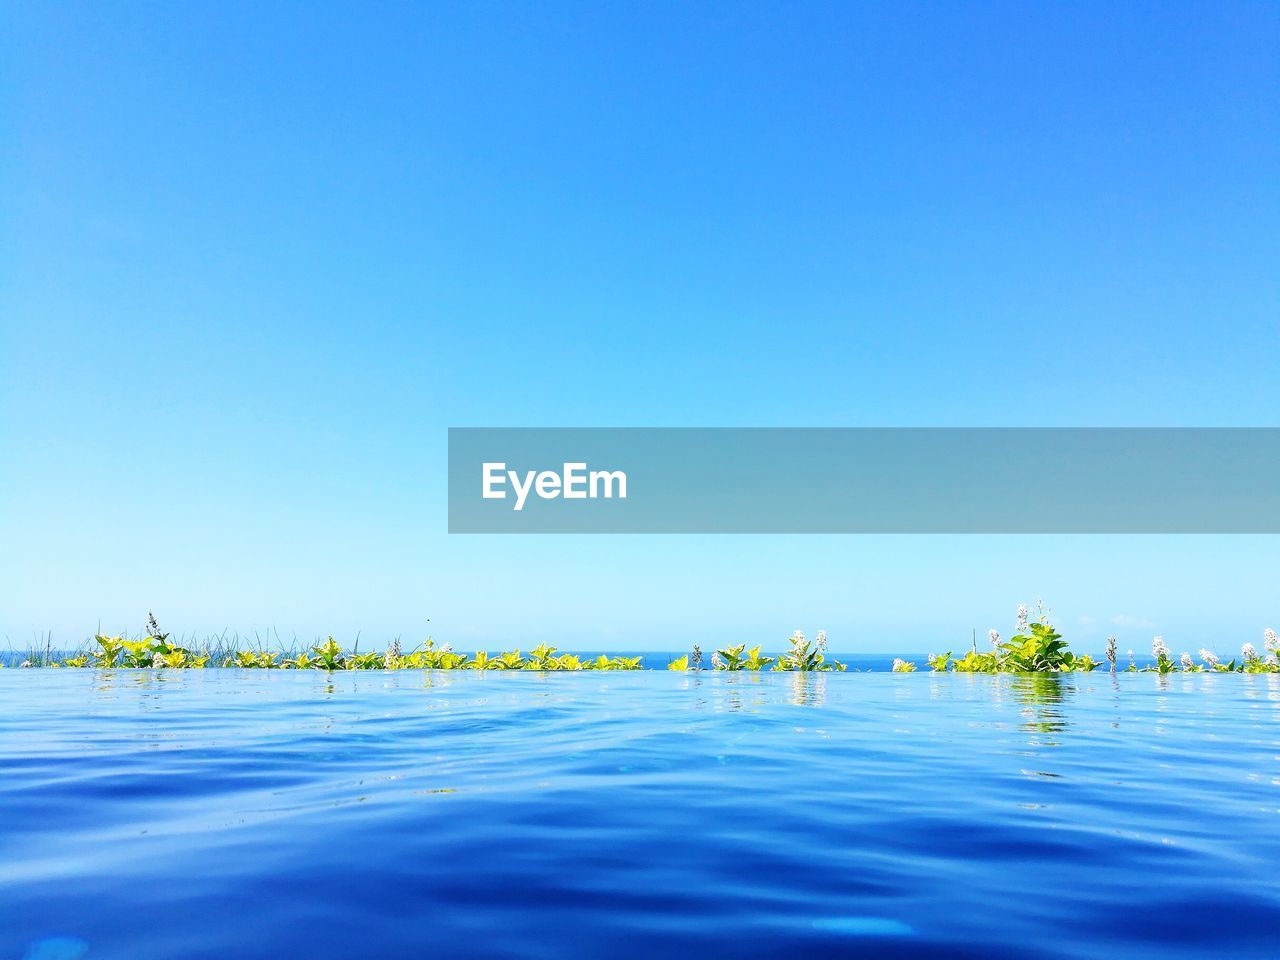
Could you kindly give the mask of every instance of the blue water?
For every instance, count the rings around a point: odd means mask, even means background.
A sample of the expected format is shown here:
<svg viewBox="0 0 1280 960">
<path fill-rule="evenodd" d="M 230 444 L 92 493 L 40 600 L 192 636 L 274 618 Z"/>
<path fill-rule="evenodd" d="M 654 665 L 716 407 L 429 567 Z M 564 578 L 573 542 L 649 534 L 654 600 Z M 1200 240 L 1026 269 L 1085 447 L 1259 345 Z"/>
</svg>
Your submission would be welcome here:
<svg viewBox="0 0 1280 960">
<path fill-rule="evenodd" d="M 1280 948 L 1280 681 L 1276 676 L 1119 674 L 1019 677 L 912 674 L 599 674 L 10 671 L 0 672 L 0 960 L 201 958 L 600 957 L 1277 957 Z"/>
</svg>

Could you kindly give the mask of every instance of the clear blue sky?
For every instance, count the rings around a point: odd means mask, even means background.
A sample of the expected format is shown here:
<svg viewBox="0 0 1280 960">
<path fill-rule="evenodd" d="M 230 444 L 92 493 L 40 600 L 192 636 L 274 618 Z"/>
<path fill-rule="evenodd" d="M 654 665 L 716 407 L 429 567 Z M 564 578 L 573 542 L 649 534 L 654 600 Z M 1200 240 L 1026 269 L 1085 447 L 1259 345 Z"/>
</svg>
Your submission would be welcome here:
<svg viewBox="0 0 1280 960">
<path fill-rule="evenodd" d="M 1273 4 L 136 4 L 8 3 L 0 11 L 0 632 L 20 646 L 39 630 L 76 642 L 94 629 L 137 630 L 149 608 L 172 630 L 418 637 L 427 631 L 458 644 L 666 649 L 826 628 L 839 650 L 958 649 L 971 628 L 1010 627 L 1015 603 L 1044 594 L 1070 637 L 1096 649 L 1109 631 L 1139 650 L 1160 630 L 1176 650 L 1237 645 L 1280 623 L 1280 542 L 1274 537 L 448 537 L 443 457 L 449 425 L 1278 425 L 1280 417 L 1280 8 Z"/>
</svg>

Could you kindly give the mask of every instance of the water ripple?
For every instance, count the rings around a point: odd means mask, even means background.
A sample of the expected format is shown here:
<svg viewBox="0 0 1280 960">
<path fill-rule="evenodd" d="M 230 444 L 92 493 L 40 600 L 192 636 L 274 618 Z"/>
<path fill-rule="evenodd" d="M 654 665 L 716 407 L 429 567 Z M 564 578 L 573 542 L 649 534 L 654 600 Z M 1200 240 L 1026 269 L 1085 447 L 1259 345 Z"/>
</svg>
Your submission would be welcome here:
<svg viewBox="0 0 1280 960">
<path fill-rule="evenodd" d="M 1280 928 L 1280 687 L 1265 677 L 1084 676 L 1027 678 L 914 675 L 612 675 L 198 672 L 0 672 L 0 903 L 0 957 L 32 960 L 311 957 L 762 957 L 1273 957 Z"/>
</svg>

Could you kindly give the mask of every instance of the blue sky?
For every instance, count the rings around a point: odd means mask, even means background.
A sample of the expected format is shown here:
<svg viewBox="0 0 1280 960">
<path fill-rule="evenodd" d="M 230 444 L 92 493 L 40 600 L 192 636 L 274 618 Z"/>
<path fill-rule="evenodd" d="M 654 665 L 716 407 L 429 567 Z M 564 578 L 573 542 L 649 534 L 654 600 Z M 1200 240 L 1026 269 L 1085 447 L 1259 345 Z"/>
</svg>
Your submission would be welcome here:
<svg viewBox="0 0 1280 960">
<path fill-rule="evenodd" d="M 38 630 L 76 641 L 95 628 L 136 631 L 149 608 L 172 630 L 418 637 L 428 631 L 459 644 L 666 649 L 826 628 L 839 650 L 923 650 L 1012 622 L 1014 604 L 1043 593 L 1070 637 L 1096 648 L 1109 631 L 1139 650 L 1160 630 L 1175 648 L 1234 647 L 1280 621 L 1276 537 L 449 537 L 445 532 L 444 449 L 448 425 L 1278 425 L 1280 173 L 1280 12 L 1274 4 L 394 4 L 7 4 L 0 13 L 0 245 L 0 632 L 22 645 Z"/>
</svg>

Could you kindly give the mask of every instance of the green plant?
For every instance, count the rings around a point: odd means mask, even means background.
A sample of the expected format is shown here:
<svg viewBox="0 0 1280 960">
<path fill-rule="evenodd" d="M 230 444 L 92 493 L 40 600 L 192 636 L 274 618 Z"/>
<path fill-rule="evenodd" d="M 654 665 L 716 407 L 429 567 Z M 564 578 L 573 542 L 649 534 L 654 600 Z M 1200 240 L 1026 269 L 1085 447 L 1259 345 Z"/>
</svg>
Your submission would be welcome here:
<svg viewBox="0 0 1280 960">
<path fill-rule="evenodd" d="M 713 656 L 713 665 L 715 669 L 733 671 L 759 671 L 775 662 L 773 658 L 761 655 L 759 645 L 747 650 L 744 643 L 733 647 L 728 647 L 717 651 Z"/>
<path fill-rule="evenodd" d="M 1047 620 L 1047 615 L 1042 615 L 1040 622 L 1030 624 L 1027 632 L 1013 636 L 999 647 L 1000 670 L 1016 672 L 1036 672 L 1070 670 L 1074 668 L 1074 658 L 1066 643 Z"/>
<path fill-rule="evenodd" d="M 314 659 L 314 668 L 332 671 L 345 668 L 345 659 L 342 649 L 332 636 L 329 636 L 325 643 L 316 645 L 313 649 Z"/>
<path fill-rule="evenodd" d="M 942 654 L 935 654 L 931 653 L 927 656 L 926 661 L 931 669 L 936 672 L 946 672 L 951 660 L 951 655 L 949 651 Z"/>
<path fill-rule="evenodd" d="M 496 659 L 501 669 L 513 670 L 522 668 L 526 662 L 519 650 L 501 653 Z"/>
<path fill-rule="evenodd" d="M 1161 636 L 1155 636 L 1152 646 L 1153 654 L 1156 658 L 1156 665 L 1151 669 L 1155 672 L 1162 674 L 1178 672 L 1178 665 L 1173 660 L 1169 649 Z"/>
<path fill-rule="evenodd" d="M 932 670 L 940 672 L 951 670 L 969 673 L 1047 673 L 1051 672 L 1092 671 L 1100 665 L 1090 655 L 1074 655 L 1049 620 L 1049 614 L 1042 602 L 1037 601 L 1038 616 L 1035 622 L 1030 622 L 1027 606 L 1019 605 L 1017 616 L 1017 633 L 1007 641 L 1002 641 L 997 631 L 989 630 L 990 652 L 979 652 L 975 647 L 961 659 L 953 659 L 950 652 L 938 655 L 930 654 L 927 661 Z M 1114 638 L 1108 638 L 1108 659 L 1114 663 Z"/>
<path fill-rule="evenodd" d="M 999 662 L 997 653 L 982 653 L 972 650 L 964 658 L 954 661 L 953 668 L 956 672 L 997 672 L 999 668 Z M 947 669 L 944 661 L 943 669 Z"/>
<path fill-rule="evenodd" d="M 125 668 L 138 669 L 161 668 L 204 668 L 211 657 L 206 653 L 197 654 L 189 649 L 168 642 L 168 634 L 160 634 L 136 640 L 130 640 L 117 636 L 96 635 L 94 639 L 99 649 L 62 660 L 61 667 L 83 667 L 91 665 L 106 668 Z"/>
<path fill-rule="evenodd" d="M 281 665 L 276 662 L 278 654 L 267 651 L 241 650 L 234 653 L 225 666 L 240 668 L 265 669 L 277 668 Z"/>
<path fill-rule="evenodd" d="M 776 671 L 796 671 L 800 672 L 821 671 L 845 671 L 846 665 L 834 660 L 829 663 L 825 660 L 826 636 L 825 631 L 819 631 L 814 641 L 807 640 L 802 632 L 797 629 L 789 639 L 790 648 L 778 658 L 772 669 Z"/>
<path fill-rule="evenodd" d="M 564 669 L 561 664 L 564 658 L 555 656 L 555 648 L 545 643 L 533 648 L 524 669 L 541 670 L 555 670 Z"/>
<path fill-rule="evenodd" d="M 569 671 L 581 671 L 587 669 L 587 665 L 583 662 L 579 656 L 571 654 L 562 654 L 548 660 L 546 666 L 538 666 L 533 669 Z"/>
<path fill-rule="evenodd" d="M 607 671 L 628 670 L 640 670 L 642 658 L 638 657 L 608 657 L 600 654 L 594 661 L 586 661 L 585 668 L 589 670 L 603 670 Z"/>
<path fill-rule="evenodd" d="M 518 650 L 490 654 L 482 650 L 470 658 L 430 639 L 408 653 L 402 653 L 397 639 L 383 653 L 347 651 L 331 636 L 305 650 L 273 651 L 258 637 L 256 647 L 240 647 L 239 638 L 207 637 L 197 649 L 172 642 L 149 613 L 146 634 L 138 639 L 98 633 L 85 648 L 58 660 L 50 636 L 27 652 L 22 667 L 137 669 L 196 669 L 209 666 L 263 669 L 376 670 L 383 669 L 585 671 L 641 670 L 641 658 L 603 655 L 589 660 L 558 652 L 548 644 L 539 644 L 526 657 Z M 957 660 L 949 652 L 929 655 L 927 665 L 934 671 L 1043 674 L 1093 670 L 1102 665 L 1087 654 L 1075 655 L 1050 622 L 1048 612 L 1038 603 L 1038 617 L 1031 623 L 1026 606 L 1019 606 L 1017 633 L 1005 643 L 994 629 L 989 634 L 992 650 L 980 653 L 976 647 Z M 725 671 L 843 671 L 846 665 L 825 657 L 826 636 L 822 632 L 810 643 L 799 630 L 791 636 L 787 650 L 775 659 L 761 654 L 761 646 L 734 645 L 716 651 L 712 665 Z M 1209 650 L 1200 650 L 1201 666 L 1185 653 L 1176 661 L 1161 637 L 1152 644 L 1156 665 L 1142 669 L 1160 674 L 1206 672 L 1263 674 L 1280 673 L 1280 640 L 1271 629 L 1263 635 L 1263 651 L 1244 643 L 1240 657 L 1223 663 Z M 667 670 L 701 670 L 701 649 L 695 643 L 691 654 L 669 661 Z M 1106 662 L 1114 668 L 1117 657 L 1115 637 L 1108 637 Z M 893 672 L 914 672 L 916 664 L 895 659 Z M 1139 671 L 1130 651 L 1129 673 Z"/>
</svg>

